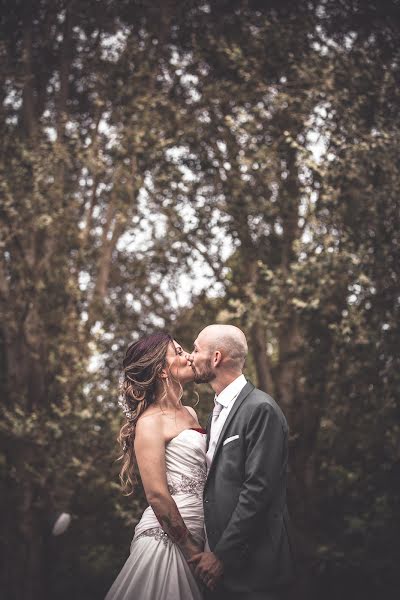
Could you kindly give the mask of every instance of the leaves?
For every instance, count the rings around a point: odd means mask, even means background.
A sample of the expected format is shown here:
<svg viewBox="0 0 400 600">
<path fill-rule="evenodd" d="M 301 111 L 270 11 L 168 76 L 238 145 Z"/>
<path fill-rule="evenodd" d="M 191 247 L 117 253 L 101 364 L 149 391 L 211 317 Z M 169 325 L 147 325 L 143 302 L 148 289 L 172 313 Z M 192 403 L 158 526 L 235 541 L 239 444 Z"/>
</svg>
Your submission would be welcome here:
<svg viewBox="0 0 400 600">
<path fill-rule="evenodd" d="M 168 5 L 157 11 L 151 3 L 103 2 L 57 3 L 38 0 L 32 20 L 20 6 L 6 2 L 3 19 L 0 188 L 1 192 L 0 348 L 0 386 L 5 400 L 0 432 L 4 448 L 0 463 L 6 494 L 1 511 L 23 525 L 10 552 L 10 574 L 16 590 L 21 579 L 11 565 L 21 565 L 25 547 L 40 548 L 45 535 L 42 516 L 60 504 L 69 503 L 77 523 L 57 568 L 63 572 L 48 587 L 56 597 L 98 597 L 104 593 L 128 546 L 131 528 L 145 504 L 139 488 L 134 501 L 119 497 L 116 437 L 120 422 L 117 401 L 117 380 L 125 345 L 142 334 L 159 327 L 170 329 L 188 349 L 202 326 L 215 321 L 235 323 L 247 332 L 250 350 L 246 373 L 280 402 L 291 426 L 291 476 L 289 490 L 294 522 L 317 564 L 323 591 L 303 589 L 304 597 L 327 596 L 331 573 L 342 573 L 345 581 L 336 596 L 347 594 L 351 568 L 377 597 L 389 590 L 396 567 L 386 548 L 398 546 L 390 525 L 395 516 L 398 451 L 399 230 L 398 92 L 399 36 L 393 1 L 380 8 L 377 3 L 299 2 L 289 8 L 283 3 L 186 3 L 184 12 Z M 67 563 L 78 573 L 75 547 L 82 548 L 82 578 L 72 578 L 60 566 Z M 213 398 L 204 387 L 198 409 L 203 422 Z M 184 401 L 193 404 L 194 390 L 187 388 Z M 379 562 L 374 551 L 375 543 L 381 549 Z"/>
</svg>

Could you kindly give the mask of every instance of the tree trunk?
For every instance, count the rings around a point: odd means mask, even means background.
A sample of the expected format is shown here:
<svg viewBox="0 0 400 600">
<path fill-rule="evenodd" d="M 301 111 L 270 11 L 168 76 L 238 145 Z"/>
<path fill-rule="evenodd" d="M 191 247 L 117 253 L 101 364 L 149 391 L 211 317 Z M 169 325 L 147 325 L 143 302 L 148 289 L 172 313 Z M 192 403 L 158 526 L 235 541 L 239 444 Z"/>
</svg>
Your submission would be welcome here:
<svg viewBox="0 0 400 600">
<path fill-rule="evenodd" d="M 35 492 L 33 484 L 25 479 L 20 488 L 21 499 L 20 503 L 18 519 L 21 539 L 23 546 L 22 564 L 20 566 L 20 572 L 22 575 L 20 582 L 20 600 L 41 600 L 46 598 L 45 573 L 45 566 L 43 558 L 44 547 L 43 532 L 40 518 L 37 510 L 34 505 L 35 501 Z"/>
<path fill-rule="evenodd" d="M 275 396 L 275 390 L 270 368 L 267 352 L 266 337 L 266 333 L 265 328 L 259 320 L 256 320 L 251 327 L 250 332 L 250 337 L 252 353 L 256 369 L 257 377 L 257 386 L 261 389 L 272 396 Z"/>
</svg>

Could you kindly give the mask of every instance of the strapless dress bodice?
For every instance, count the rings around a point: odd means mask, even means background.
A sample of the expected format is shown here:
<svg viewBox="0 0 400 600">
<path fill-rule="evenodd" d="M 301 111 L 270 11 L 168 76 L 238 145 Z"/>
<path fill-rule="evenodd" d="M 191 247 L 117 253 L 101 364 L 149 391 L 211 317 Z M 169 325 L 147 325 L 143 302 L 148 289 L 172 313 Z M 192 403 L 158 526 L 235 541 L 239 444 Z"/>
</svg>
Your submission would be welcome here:
<svg viewBox="0 0 400 600">
<path fill-rule="evenodd" d="M 204 534 L 203 491 L 207 475 L 206 458 L 206 435 L 204 430 L 190 429 L 185 429 L 167 443 L 165 450 L 166 473 L 169 492 L 173 498 L 182 517 L 195 539 L 202 543 Z M 162 539 L 166 544 L 169 538 L 162 530 L 151 506 L 148 506 L 143 513 L 141 518 L 135 529 L 133 542 L 142 537 L 152 536 Z"/>
<path fill-rule="evenodd" d="M 206 465 L 206 437 L 205 432 L 195 429 L 184 429 L 167 444 L 165 453 L 167 478 L 169 489 L 171 495 L 182 494 L 193 494 L 197 496 L 201 496 L 204 488 L 207 472 Z"/>
</svg>

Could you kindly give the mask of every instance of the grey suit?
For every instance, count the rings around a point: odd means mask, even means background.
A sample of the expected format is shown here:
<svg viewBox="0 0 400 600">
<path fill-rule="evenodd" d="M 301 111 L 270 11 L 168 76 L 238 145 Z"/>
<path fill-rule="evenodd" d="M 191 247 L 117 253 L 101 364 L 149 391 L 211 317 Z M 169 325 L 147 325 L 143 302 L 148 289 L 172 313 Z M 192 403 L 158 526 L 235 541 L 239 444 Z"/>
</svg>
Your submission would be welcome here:
<svg viewBox="0 0 400 600">
<path fill-rule="evenodd" d="M 220 434 L 204 490 L 205 525 L 210 548 L 224 563 L 224 577 L 214 594 L 207 592 L 207 598 L 275 598 L 279 596 L 279 590 L 289 582 L 292 574 L 292 558 L 288 528 L 288 517 L 286 501 L 286 485 L 288 454 L 288 427 L 282 411 L 271 397 L 247 382 L 237 398 L 231 410 Z M 207 425 L 207 440 L 209 440 L 211 418 Z M 225 444 L 224 441 L 233 436 L 240 436 Z"/>
</svg>

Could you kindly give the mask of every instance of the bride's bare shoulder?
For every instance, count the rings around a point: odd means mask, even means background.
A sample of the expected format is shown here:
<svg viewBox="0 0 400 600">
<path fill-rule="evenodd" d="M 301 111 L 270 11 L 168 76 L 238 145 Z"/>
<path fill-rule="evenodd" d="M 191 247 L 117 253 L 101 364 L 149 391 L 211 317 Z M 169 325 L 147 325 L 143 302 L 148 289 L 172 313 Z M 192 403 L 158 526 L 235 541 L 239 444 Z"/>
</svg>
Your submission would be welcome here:
<svg viewBox="0 0 400 600">
<path fill-rule="evenodd" d="M 150 406 L 141 414 L 137 421 L 136 426 L 136 435 L 146 435 L 146 437 L 149 435 L 159 435 L 159 434 L 163 427 L 162 414 L 158 407 L 154 407 Z"/>
<path fill-rule="evenodd" d="M 185 405 L 184 406 L 190 414 L 195 420 L 198 424 L 198 417 L 196 412 L 193 407 Z"/>
</svg>

